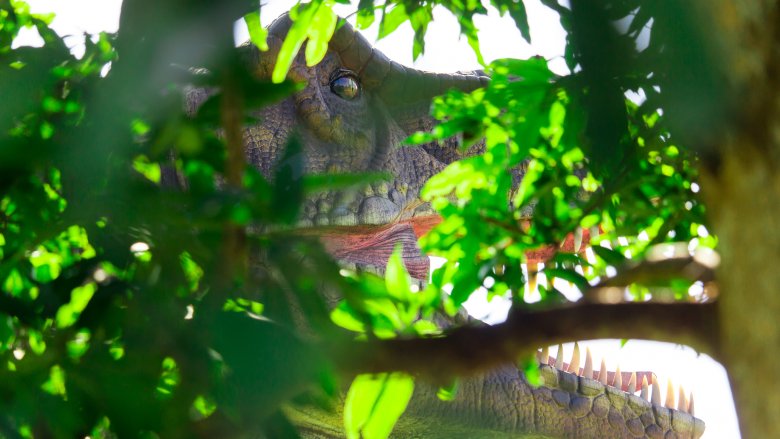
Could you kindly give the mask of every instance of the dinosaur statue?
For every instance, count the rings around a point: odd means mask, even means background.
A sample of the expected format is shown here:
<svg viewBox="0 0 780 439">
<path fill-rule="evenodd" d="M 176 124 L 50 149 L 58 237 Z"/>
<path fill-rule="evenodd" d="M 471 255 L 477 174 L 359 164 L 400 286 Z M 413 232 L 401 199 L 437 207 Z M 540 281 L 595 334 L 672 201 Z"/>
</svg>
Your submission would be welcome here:
<svg viewBox="0 0 780 439">
<path fill-rule="evenodd" d="M 301 53 L 294 61 L 288 77 L 307 84 L 301 91 L 277 104 L 257 110 L 261 123 L 244 129 L 247 160 L 270 177 L 291 134 L 296 131 L 302 141 L 306 173 L 385 171 L 392 175 L 392 182 L 375 183 L 358 192 L 334 191 L 306 201 L 300 224 L 320 235 L 327 249 L 340 261 L 350 268 L 378 271 L 384 266 L 396 243 L 403 243 L 403 258 L 412 278 L 425 283 L 430 264 L 417 245 L 416 238 L 437 222 L 430 205 L 419 200 L 419 192 L 426 180 L 460 157 L 456 139 L 416 146 L 399 146 L 410 133 L 432 129 L 435 121 L 428 115 L 431 99 L 451 88 L 470 91 L 487 84 L 489 79 L 479 73 L 434 74 L 400 66 L 373 47 L 347 23 L 334 34 L 325 58 L 315 67 L 307 67 Z M 653 386 L 653 402 L 648 402 L 647 387 L 635 396 L 644 375 L 595 371 L 587 365 L 581 369 L 576 358 L 572 367 L 542 351 L 539 355 L 544 386 L 532 387 L 522 373 L 510 365 L 478 377 L 463 379 L 454 402 L 439 401 L 435 387 L 419 382 L 409 407 L 394 429 L 393 437 L 498 437 L 603 437 L 698 438 L 703 434 L 704 423 L 688 413 L 693 406 L 681 401 L 680 410 L 663 406 L 657 396 L 657 384 Z M 342 414 L 311 406 L 291 405 L 285 411 L 299 428 L 303 437 L 321 438 L 343 437 Z M 244 46 L 257 78 L 269 79 L 279 50 L 292 21 L 285 14 L 269 26 L 268 53 Z M 193 90 L 188 99 L 189 111 L 194 112 L 206 94 L 201 90 Z"/>
</svg>

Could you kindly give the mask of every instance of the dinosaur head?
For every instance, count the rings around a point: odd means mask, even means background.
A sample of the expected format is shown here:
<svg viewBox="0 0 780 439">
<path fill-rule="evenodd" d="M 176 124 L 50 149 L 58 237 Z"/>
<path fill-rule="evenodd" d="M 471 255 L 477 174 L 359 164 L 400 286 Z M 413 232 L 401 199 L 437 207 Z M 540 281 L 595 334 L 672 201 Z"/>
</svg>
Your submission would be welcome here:
<svg viewBox="0 0 780 439">
<path fill-rule="evenodd" d="M 412 277 L 425 282 L 429 263 L 417 246 L 415 225 L 433 213 L 418 194 L 427 180 L 461 155 L 455 139 L 418 146 L 403 146 L 403 140 L 413 132 L 434 127 L 428 112 L 432 98 L 454 87 L 467 92 L 487 84 L 487 78 L 477 74 L 436 74 L 403 67 L 376 50 L 347 23 L 334 34 L 324 59 L 317 66 L 307 67 L 302 53 L 297 56 L 290 69 L 289 78 L 306 84 L 304 89 L 276 104 L 256 111 L 261 122 L 245 128 L 246 153 L 250 163 L 271 178 L 291 135 L 300 136 L 303 152 L 303 173 L 322 174 L 385 171 L 392 178 L 357 189 L 322 193 L 307 199 L 299 222 L 319 236 L 333 256 L 343 264 L 383 268 L 396 243 L 403 244 L 403 259 Z M 398 437 L 517 437 L 530 431 L 534 437 L 699 437 L 704 425 L 682 410 L 672 410 L 633 395 L 631 382 L 640 385 L 635 378 L 602 369 L 599 374 L 588 368 L 570 367 L 542 352 L 540 371 L 546 385 L 534 388 L 516 368 L 507 367 L 461 381 L 461 397 L 447 403 L 438 400 L 436 387 L 420 383 L 405 416 L 397 426 Z M 321 407 L 289 407 L 287 414 L 303 430 L 317 437 L 343 437 L 340 414 L 322 413 Z M 269 79 L 283 41 L 293 22 L 286 14 L 269 26 L 269 51 L 261 53 L 252 46 L 245 46 L 255 73 L 259 79 Z"/>
<path fill-rule="evenodd" d="M 289 73 L 290 79 L 307 84 L 305 88 L 279 104 L 259 111 L 262 123 L 247 129 L 249 160 L 269 176 L 287 138 L 294 132 L 298 133 L 304 146 L 305 172 L 312 174 L 368 172 L 386 172 L 391 179 L 348 191 L 334 191 L 318 195 L 306 201 L 301 223 L 308 226 L 356 226 L 393 224 L 415 217 L 431 214 L 430 206 L 420 201 L 419 192 L 425 181 L 459 156 L 455 140 L 420 146 L 402 146 L 404 139 L 417 130 L 429 129 L 432 125 L 429 110 L 431 99 L 451 88 L 469 91 L 486 84 L 488 78 L 472 74 L 438 74 L 411 69 L 392 61 L 375 49 L 346 22 L 335 32 L 323 61 L 315 66 L 307 67 L 302 51 L 295 59 Z M 254 51 L 251 57 L 257 77 L 269 79 L 282 42 L 292 23 L 288 15 L 283 15 L 269 27 L 269 52 Z"/>
</svg>

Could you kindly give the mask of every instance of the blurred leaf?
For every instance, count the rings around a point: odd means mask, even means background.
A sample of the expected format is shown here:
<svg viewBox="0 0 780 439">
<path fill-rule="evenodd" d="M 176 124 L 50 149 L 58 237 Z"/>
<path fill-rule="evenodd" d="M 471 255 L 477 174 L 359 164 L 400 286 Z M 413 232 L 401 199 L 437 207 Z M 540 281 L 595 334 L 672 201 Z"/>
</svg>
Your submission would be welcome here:
<svg viewBox="0 0 780 439">
<path fill-rule="evenodd" d="M 261 51 L 267 51 L 269 48 L 267 44 L 267 36 L 268 32 L 266 28 L 261 25 L 260 14 L 260 10 L 245 15 L 244 18 L 250 37 L 251 42 Z"/>
<path fill-rule="evenodd" d="M 65 374 L 62 368 L 58 365 L 55 365 L 50 368 L 49 375 L 49 379 L 40 387 L 46 392 L 53 395 L 57 395 L 63 397 L 63 399 L 67 399 L 65 380 Z"/>
<path fill-rule="evenodd" d="M 335 30 L 338 19 L 333 12 L 329 3 L 321 0 L 316 0 L 309 3 L 296 5 L 290 12 L 290 17 L 293 22 L 282 44 L 272 75 L 272 82 L 281 83 L 284 79 L 294 59 L 304 42 L 308 39 L 305 56 L 307 65 L 312 66 L 319 62 L 327 51 L 327 44 Z"/>
<path fill-rule="evenodd" d="M 614 266 L 619 266 L 623 264 L 626 260 L 625 256 L 621 252 L 597 245 L 590 247 L 593 251 L 598 257 L 602 259 L 608 264 Z"/>
<path fill-rule="evenodd" d="M 391 181 L 391 174 L 384 172 L 372 172 L 368 173 L 360 173 L 338 174 L 331 173 L 323 174 L 305 175 L 303 178 L 303 186 L 306 193 L 308 194 L 322 191 L 344 189 L 382 181 Z"/>
<path fill-rule="evenodd" d="M 537 360 L 535 355 L 531 355 L 521 360 L 519 367 L 522 371 L 528 381 L 532 386 L 537 387 L 543 385 L 544 381 L 539 370 L 539 364 Z"/>
<path fill-rule="evenodd" d="M 439 387 L 437 392 L 437 396 L 440 400 L 445 401 L 450 401 L 454 400 L 457 395 L 459 384 L 459 380 L 453 380 L 451 384 L 448 386 L 443 387 Z"/>
<path fill-rule="evenodd" d="M 400 373 L 391 374 L 361 375 L 355 378 L 346 396 L 344 411 L 344 419 L 347 438 L 375 439 L 388 438 L 397 420 L 404 411 L 412 395 L 414 387 L 413 377 Z"/>
<path fill-rule="evenodd" d="M 150 181 L 156 184 L 160 184 L 161 172 L 160 166 L 158 163 L 154 163 L 150 162 L 148 158 L 144 154 L 136 157 L 133 161 L 133 167 L 136 171 L 142 175 Z"/>
<path fill-rule="evenodd" d="M 71 297 L 69 302 L 63 305 L 58 309 L 55 320 L 58 328 L 64 328 L 73 325 L 87 306 L 97 290 L 97 286 L 93 281 L 84 285 L 74 288 L 71 292 Z"/>
<path fill-rule="evenodd" d="M 308 36 L 308 40 L 306 46 L 305 56 L 307 66 L 313 66 L 319 63 L 328 51 L 328 44 L 336 28 L 338 18 L 328 5 L 324 5 L 319 7 L 312 19 L 311 24 L 307 32 Z"/>
<path fill-rule="evenodd" d="M 557 278 L 565 280 L 573 283 L 581 290 L 585 290 L 589 285 L 587 279 L 583 276 L 575 271 L 570 269 L 550 268 L 545 268 L 544 272 L 548 278 Z"/>
<path fill-rule="evenodd" d="M 366 29 L 372 25 L 375 20 L 375 14 L 374 9 L 373 0 L 360 0 L 358 7 L 357 20 L 356 22 L 358 29 Z"/>
<path fill-rule="evenodd" d="M 192 404 L 192 415 L 195 420 L 199 420 L 207 418 L 217 409 L 216 403 L 212 400 L 202 395 L 198 395 L 195 399 Z"/>
<path fill-rule="evenodd" d="M 405 6 L 402 4 L 395 4 L 389 11 L 385 6 L 379 28 L 377 39 L 381 39 L 384 38 L 393 32 L 405 21 L 409 18 L 406 12 Z"/>
<path fill-rule="evenodd" d="M 491 4 L 497 8 L 502 16 L 507 12 L 509 12 L 522 36 L 530 45 L 531 42 L 530 31 L 526 9 L 523 1 L 509 0 L 491 0 Z"/>
<path fill-rule="evenodd" d="M 291 224 L 297 219 L 300 206 L 304 192 L 304 158 L 300 139 L 296 136 L 292 136 L 289 140 L 283 155 L 277 166 L 277 170 L 274 179 L 274 197 L 272 201 L 272 211 L 279 221 L 283 223 Z"/>
<path fill-rule="evenodd" d="M 385 273 L 385 280 L 388 293 L 396 298 L 400 300 L 407 300 L 410 293 L 410 279 L 403 261 L 402 255 L 403 247 L 398 243 L 388 261 Z"/>
</svg>

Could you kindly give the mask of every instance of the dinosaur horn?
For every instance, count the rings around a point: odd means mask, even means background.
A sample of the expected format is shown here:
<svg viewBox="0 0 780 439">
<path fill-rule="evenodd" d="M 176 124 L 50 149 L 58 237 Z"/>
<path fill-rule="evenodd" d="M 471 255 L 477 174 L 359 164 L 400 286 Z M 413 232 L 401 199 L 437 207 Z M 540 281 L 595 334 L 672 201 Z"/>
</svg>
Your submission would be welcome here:
<svg viewBox="0 0 780 439">
<path fill-rule="evenodd" d="M 451 89 L 456 89 L 467 92 L 486 86 L 489 80 L 486 76 L 481 76 L 474 73 L 433 73 L 406 67 L 392 61 L 389 61 L 392 66 L 385 77 L 379 93 L 384 101 L 390 106 L 400 104 L 406 105 L 416 102 L 429 102 L 434 97 L 442 94 Z M 364 78 L 370 78 L 368 71 Z M 382 55 L 374 60 L 381 58 L 388 59 Z"/>
<path fill-rule="evenodd" d="M 440 95 L 453 87 L 467 92 L 486 85 L 490 79 L 480 72 L 448 74 L 427 72 L 404 66 L 391 60 L 379 51 L 374 49 L 365 37 L 357 31 L 347 22 L 342 21 L 332 37 L 328 48 L 337 54 L 341 60 L 343 67 L 357 73 L 364 88 L 376 91 L 387 105 L 408 105 L 417 102 L 429 102 L 435 96 Z M 289 14 L 283 14 L 268 27 L 268 39 L 269 51 L 263 54 L 258 63 L 258 74 L 262 77 L 269 77 L 282 43 L 292 24 Z M 295 72 L 291 71 L 291 77 L 296 80 Z"/>
<path fill-rule="evenodd" d="M 449 74 L 428 72 L 404 66 L 391 60 L 379 51 L 374 49 L 368 41 L 348 23 L 344 23 L 335 33 L 330 43 L 330 49 L 337 53 L 345 67 L 358 73 L 364 86 L 368 89 L 375 89 L 387 105 L 401 104 L 406 105 L 419 101 L 429 102 L 433 97 L 442 94 L 453 87 L 467 92 L 486 85 L 490 79 L 477 72 Z"/>
</svg>

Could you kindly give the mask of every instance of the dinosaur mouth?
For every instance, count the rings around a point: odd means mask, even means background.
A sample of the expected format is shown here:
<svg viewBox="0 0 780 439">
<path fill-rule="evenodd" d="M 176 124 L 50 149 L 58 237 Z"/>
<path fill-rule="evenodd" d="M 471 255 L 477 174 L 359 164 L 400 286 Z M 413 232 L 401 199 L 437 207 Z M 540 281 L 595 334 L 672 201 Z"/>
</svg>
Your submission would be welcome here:
<svg viewBox="0 0 780 439">
<path fill-rule="evenodd" d="M 615 422 L 626 425 L 634 434 L 643 435 L 658 427 L 664 429 L 668 426 L 679 432 L 694 432 L 694 437 L 698 437 L 704 432 L 704 422 L 694 417 L 694 407 L 693 394 L 686 394 L 681 386 L 676 393 L 672 383 L 668 382 L 665 401 L 661 400 L 660 384 L 655 373 L 649 371 L 623 372 L 618 369 L 614 371 L 607 370 L 603 359 L 599 370 L 594 370 L 590 350 L 587 348 L 584 366 L 580 367 L 580 347 L 576 343 L 569 363 L 563 362 L 563 355 L 550 356 L 548 347 L 536 352 L 544 387 L 551 390 L 543 394 L 562 407 L 567 407 L 575 412 L 582 410 L 600 417 L 609 418 L 610 423 Z M 558 352 L 563 353 L 562 346 L 558 345 Z M 675 393 L 679 394 L 675 405 Z"/>
</svg>

